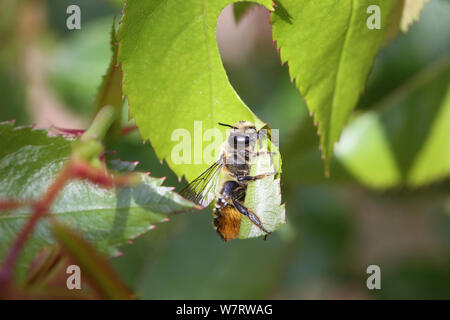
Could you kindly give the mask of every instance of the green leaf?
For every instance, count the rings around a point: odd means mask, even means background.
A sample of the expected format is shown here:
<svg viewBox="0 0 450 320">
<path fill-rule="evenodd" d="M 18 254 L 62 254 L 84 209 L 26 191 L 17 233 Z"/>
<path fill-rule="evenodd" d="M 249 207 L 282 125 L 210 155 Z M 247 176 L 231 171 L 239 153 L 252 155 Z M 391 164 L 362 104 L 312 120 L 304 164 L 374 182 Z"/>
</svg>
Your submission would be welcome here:
<svg viewBox="0 0 450 320">
<path fill-rule="evenodd" d="M 163 179 L 152 178 L 144 173 L 140 174 L 141 184 L 131 188 L 121 188 L 114 190 L 103 189 L 85 181 L 72 181 L 63 189 L 53 205 L 51 211 L 58 221 L 65 222 L 72 228 L 81 232 L 86 239 L 98 249 L 108 255 L 118 254 L 114 247 L 153 228 L 154 224 L 166 221 L 167 214 L 191 209 L 196 207 L 172 191 L 172 188 L 162 186 Z M 0 199 L 20 199 L 35 200 L 39 198 L 54 179 L 71 152 L 71 141 L 60 137 L 48 137 L 46 131 L 33 129 L 29 127 L 14 128 L 12 123 L 1 123 L 0 128 Z M 30 214 L 29 208 L 21 208 L 8 212 L 0 212 L 0 260 L 4 257 L 9 247 Z M 43 246 L 55 244 L 51 234 L 48 221 L 42 219 L 27 243 L 18 267 L 22 278 L 30 261 Z M 134 169 L 134 164 L 115 160 L 110 162 L 110 167 L 121 171 Z"/>
<path fill-rule="evenodd" d="M 374 109 L 380 111 L 370 111 L 360 116 L 345 129 L 341 141 L 336 147 L 336 155 L 342 165 L 356 178 L 363 183 L 373 187 L 384 188 L 402 185 L 413 187 L 425 185 L 442 179 L 450 175 L 450 146 L 448 137 L 450 136 L 450 54 L 443 58 L 411 79 L 384 99 Z"/>
<path fill-rule="evenodd" d="M 421 71 L 381 98 L 379 102 L 367 111 L 356 116 L 344 130 L 341 140 L 337 145 L 332 168 L 334 173 L 331 182 L 358 182 L 368 187 L 382 189 L 397 187 L 418 187 L 441 181 L 450 175 L 450 150 L 448 138 L 450 134 L 450 55 L 448 54 Z M 284 153 L 285 162 L 289 164 L 285 168 L 286 183 L 315 183 L 324 181 L 319 164 L 320 154 L 315 145 L 318 139 L 314 132 L 310 119 L 305 118 L 297 133 L 287 147 L 288 151 Z M 301 138 L 301 143 L 297 142 Z"/>
<path fill-rule="evenodd" d="M 297 0 L 281 0 L 276 2 L 276 10 L 272 15 L 273 37 L 280 49 L 281 58 L 283 62 L 288 62 L 291 79 L 295 79 L 297 85 L 317 123 L 320 136 L 320 144 L 327 171 L 334 144 L 338 140 L 343 129 L 364 88 L 366 80 L 376 54 L 386 35 L 387 25 L 396 1 L 377 1 L 361 0 L 343 1 L 327 0 L 319 1 Z M 366 12 L 370 5 L 378 5 L 380 9 L 381 29 L 369 29 L 366 24 L 370 15 Z"/>
<path fill-rule="evenodd" d="M 218 122 L 233 124 L 239 121 L 245 120 L 255 123 L 259 129 L 265 125 L 246 107 L 228 81 L 218 50 L 216 38 L 216 24 L 221 11 L 232 1 L 190 1 L 170 0 L 163 2 L 158 1 L 134 2 L 127 3 L 119 34 L 119 59 L 124 71 L 124 92 L 129 96 L 130 116 L 134 117 L 143 139 L 149 139 L 159 159 L 166 159 L 172 170 L 179 176 L 185 175 L 188 181 L 196 178 L 211 164 L 204 161 L 194 161 L 197 156 L 207 153 L 211 144 L 220 145 L 222 141 L 214 141 L 198 145 L 198 141 L 203 139 L 203 132 L 215 127 L 225 134 L 226 128 L 218 126 Z M 273 202 L 258 203 L 258 214 L 269 223 L 272 231 L 284 223 L 284 207 L 280 205 L 281 195 L 279 180 L 264 181 L 264 191 L 272 197 Z M 190 135 L 189 145 L 192 163 L 175 163 L 171 156 L 173 150 L 180 142 L 172 140 L 173 132 L 178 129 L 185 129 Z M 243 218 L 240 238 L 260 236 L 259 232 L 247 230 L 251 227 Z M 281 170 L 281 158 L 278 151 L 274 146 L 273 150 L 277 155 L 275 166 Z M 257 1 L 271 10 L 272 1 Z M 251 196 L 248 205 L 253 206 Z M 259 184 L 251 188 L 259 188 Z M 255 189 L 255 193 L 262 191 Z"/>
<path fill-rule="evenodd" d="M 124 75 L 123 89 L 128 98 L 130 109 L 130 116 L 134 118 L 144 141 L 149 139 L 159 159 L 166 159 L 171 169 L 179 176 L 185 175 L 188 180 L 192 180 L 207 168 L 209 164 L 204 162 L 188 164 L 176 164 L 171 158 L 172 148 L 179 143 L 170 139 L 175 129 L 187 129 L 193 139 L 202 139 L 198 132 L 194 134 L 194 121 L 201 121 L 202 131 L 215 127 L 225 133 L 225 127 L 218 127 L 217 122 L 233 124 L 242 120 L 254 122 L 261 128 L 262 123 L 245 105 L 230 85 L 219 54 L 216 38 L 216 23 L 221 12 L 232 0 L 207 1 L 203 0 L 170 0 L 164 1 L 153 0 L 149 1 L 127 1 L 119 33 L 119 61 L 122 65 Z M 272 6 L 272 0 L 258 0 L 257 3 L 264 5 L 270 10 Z M 191 155 L 200 153 L 194 149 L 195 143 L 191 143 Z M 202 151 L 208 145 L 203 142 Z"/>
</svg>

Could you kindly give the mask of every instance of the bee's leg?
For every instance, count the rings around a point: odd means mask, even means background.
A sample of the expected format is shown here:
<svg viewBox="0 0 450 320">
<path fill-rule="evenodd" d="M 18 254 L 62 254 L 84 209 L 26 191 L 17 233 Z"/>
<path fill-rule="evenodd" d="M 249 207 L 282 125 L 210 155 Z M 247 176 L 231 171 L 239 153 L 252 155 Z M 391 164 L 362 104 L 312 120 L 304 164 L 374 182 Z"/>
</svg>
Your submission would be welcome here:
<svg viewBox="0 0 450 320">
<path fill-rule="evenodd" d="M 265 229 L 260 219 L 257 215 L 247 208 L 242 204 L 234 197 L 233 197 L 232 201 L 235 208 L 242 214 L 248 217 L 252 223 L 258 227 L 259 229 L 267 234 L 271 233 Z"/>
<path fill-rule="evenodd" d="M 247 181 L 253 181 L 258 180 L 264 178 L 268 176 L 275 175 L 278 173 L 276 172 L 269 172 L 271 173 L 266 173 L 253 176 L 247 175 L 241 176 L 237 176 L 236 178 L 238 182 Z"/>
</svg>

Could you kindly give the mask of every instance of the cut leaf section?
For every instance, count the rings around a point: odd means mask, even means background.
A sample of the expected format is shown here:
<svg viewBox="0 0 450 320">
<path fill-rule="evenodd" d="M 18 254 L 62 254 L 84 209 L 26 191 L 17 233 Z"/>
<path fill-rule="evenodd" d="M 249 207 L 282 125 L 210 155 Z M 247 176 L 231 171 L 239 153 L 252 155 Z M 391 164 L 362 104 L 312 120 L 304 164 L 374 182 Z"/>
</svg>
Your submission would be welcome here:
<svg viewBox="0 0 450 320">
<path fill-rule="evenodd" d="M 130 116 L 134 118 L 144 141 L 149 139 L 159 159 L 166 159 L 172 170 L 179 176 L 185 175 L 190 182 L 212 164 L 204 162 L 200 153 L 211 143 L 219 145 L 220 141 L 203 142 L 203 133 L 208 129 L 217 128 L 224 134 L 226 129 L 217 125 L 218 122 L 233 124 L 242 120 L 250 121 L 262 126 L 262 122 L 254 115 L 238 96 L 230 84 L 223 66 L 216 41 L 216 25 L 221 11 L 234 1 L 226 0 L 211 1 L 201 0 L 152 0 L 148 1 L 130 1 L 126 3 L 119 33 L 119 61 L 122 65 L 124 76 L 123 90 L 128 97 L 130 108 Z M 171 158 L 172 149 L 179 143 L 176 138 L 176 133 L 181 131 L 189 133 L 190 163 L 179 163 Z M 259 0 L 255 2 L 263 5 L 270 10 L 272 6 L 272 0 Z"/>
<path fill-rule="evenodd" d="M 273 37 L 279 47 L 282 61 L 289 63 L 289 72 L 307 103 L 310 112 L 314 114 L 314 120 L 317 124 L 320 137 L 320 146 L 325 163 L 326 172 L 328 170 L 328 162 L 332 155 L 334 143 L 338 141 L 341 133 L 364 88 L 366 80 L 376 54 L 385 37 L 389 19 L 396 1 L 373 1 L 363 0 L 341 1 L 328 0 L 320 1 L 296 0 L 281 0 L 276 2 L 276 9 L 271 18 L 273 26 Z M 368 27 L 369 19 L 377 19 L 377 14 L 379 19 L 380 29 Z M 377 5 L 376 11 L 368 11 L 369 6 Z"/>
<path fill-rule="evenodd" d="M 274 156 L 267 152 L 271 151 L 273 152 L 277 149 L 271 144 L 270 140 L 267 140 L 267 147 L 261 149 L 257 149 L 261 154 L 254 158 L 250 172 L 251 176 L 270 173 L 277 173 L 274 175 L 270 175 L 264 178 L 249 183 L 246 194 L 245 201 L 246 207 L 252 210 L 260 219 L 265 229 L 271 233 L 286 223 L 285 210 L 285 205 L 281 203 L 280 180 L 281 166 L 277 165 L 282 163 L 279 157 L 279 153 L 276 151 Z M 239 239 L 259 237 L 266 235 L 246 217 L 242 217 L 241 221 Z"/>
<path fill-rule="evenodd" d="M 140 175 L 141 183 L 134 187 L 109 190 L 84 181 L 72 181 L 60 193 L 51 209 L 52 214 L 60 221 L 79 231 L 93 245 L 102 252 L 108 255 L 118 254 L 114 247 L 127 241 L 153 228 L 156 223 L 167 221 L 167 214 L 196 208 L 193 204 L 172 191 L 172 188 L 162 186 L 163 179 L 153 178 L 142 172 Z M 36 200 L 42 195 L 56 176 L 71 152 L 71 141 L 61 137 L 48 137 L 46 131 L 33 129 L 29 127 L 15 128 L 13 123 L 2 123 L 0 127 L 0 199 Z M 11 244 L 28 218 L 30 211 L 27 207 L 0 213 L 0 260 L 2 260 Z M 25 247 L 18 266 L 22 278 L 29 262 L 42 247 L 54 244 L 48 221 L 43 220 L 38 225 Z M 112 170 L 134 170 L 134 164 L 115 160 L 108 163 Z"/>
</svg>

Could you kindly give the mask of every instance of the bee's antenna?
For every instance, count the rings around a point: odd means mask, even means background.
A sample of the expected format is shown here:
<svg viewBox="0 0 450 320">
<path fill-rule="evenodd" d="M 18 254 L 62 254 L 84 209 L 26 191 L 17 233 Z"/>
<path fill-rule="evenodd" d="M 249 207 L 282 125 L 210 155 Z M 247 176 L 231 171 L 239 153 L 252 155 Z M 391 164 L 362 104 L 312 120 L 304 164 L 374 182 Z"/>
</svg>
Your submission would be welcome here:
<svg viewBox="0 0 450 320">
<path fill-rule="evenodd" d="M 229 127 L 235 129 L 239 129 L 236 127 L 228 124 L 220 123 L 221 122 L 217 123 L 222 126 L 224 126 Z"/>
</svg>

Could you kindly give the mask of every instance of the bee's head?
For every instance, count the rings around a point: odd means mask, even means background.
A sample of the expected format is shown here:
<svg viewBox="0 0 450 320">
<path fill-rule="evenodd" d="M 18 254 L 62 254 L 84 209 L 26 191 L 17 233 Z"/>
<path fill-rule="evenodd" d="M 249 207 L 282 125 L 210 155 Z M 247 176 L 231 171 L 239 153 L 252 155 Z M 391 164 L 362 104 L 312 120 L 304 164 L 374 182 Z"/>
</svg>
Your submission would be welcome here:
<svg viewBox="0 0 450 320">
<path fill-rule="evenodd" d="M 246 121 L 239 121 L 234 126 L 230 125 L 219 123 L 221 125 L 226 126 L 231 128 L 228 139 L 228 144 L 236 149 L 238 146 L 247 147 L 254 144 L 257 138 L 257 131 L 255 126 L 253 123 Z"/>
</svg>

